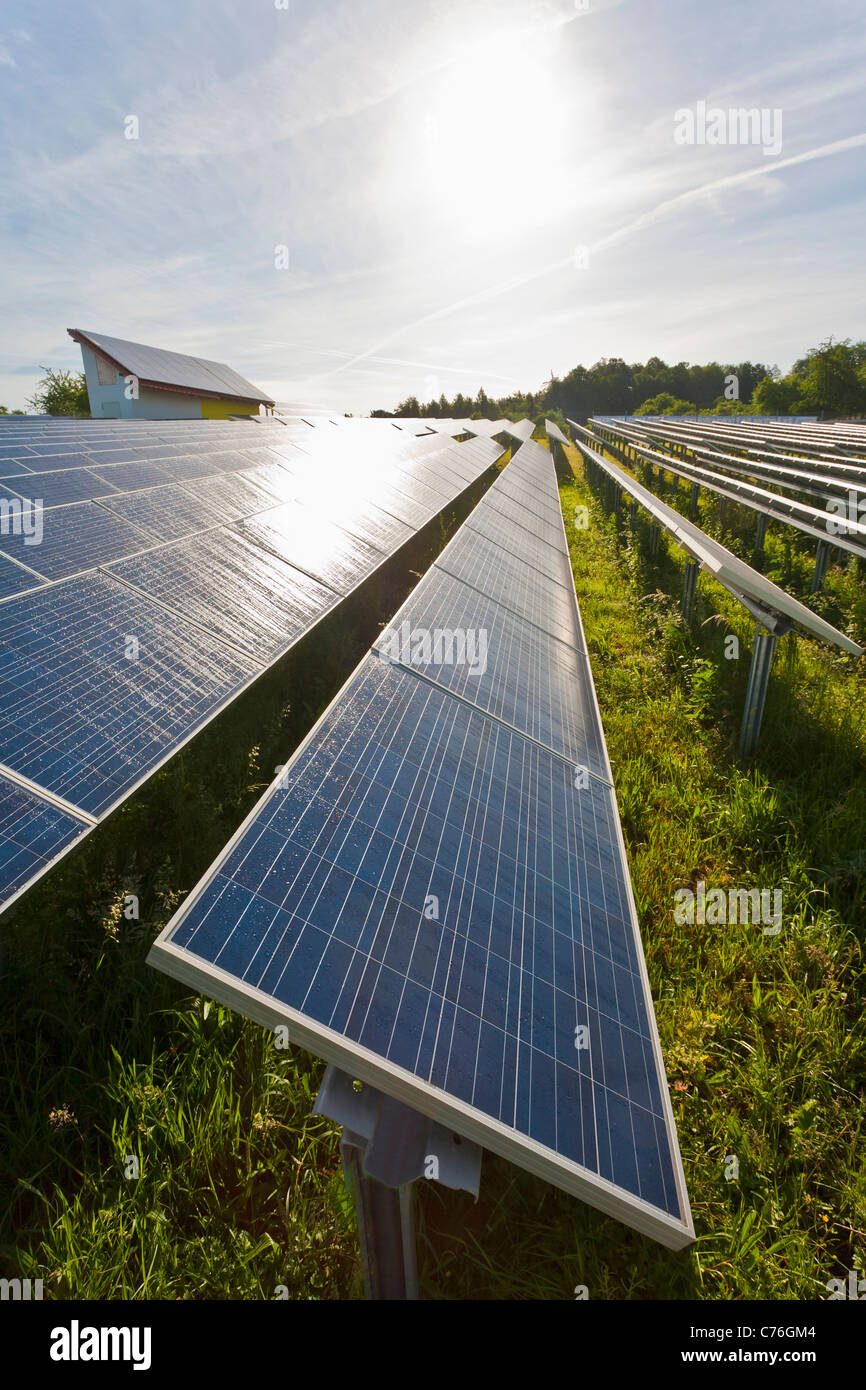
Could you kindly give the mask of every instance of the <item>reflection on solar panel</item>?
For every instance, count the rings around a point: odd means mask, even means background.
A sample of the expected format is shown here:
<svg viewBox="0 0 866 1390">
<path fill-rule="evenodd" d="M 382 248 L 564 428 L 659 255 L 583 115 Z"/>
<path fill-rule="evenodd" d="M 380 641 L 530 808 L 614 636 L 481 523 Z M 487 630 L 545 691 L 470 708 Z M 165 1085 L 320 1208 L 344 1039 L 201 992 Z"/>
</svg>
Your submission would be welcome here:
<svg viewBox="0 0 866 1390">
<path fill-rule="evenodd" d="M 336 593 L 345 593 L 374 568 L 382 553 L 308 509 L 290 503 L 263 513 L 241 524 L 242 534 L 318 579 Z"/>
<path fill-rule="evenodd" d="M 539 571 L 537 579 L 562 594 L 562 639 L 518 616 L 532 572 L 513 556 L 533 531 L 498 515 L 500 555 L 520 567 L 509 612 L 485 586 L 503 591 L 496 564 L 478 570 L 474 588 L 451 577 L 448 567 L 470 529 L 464 526 L 163 934 L 150 954 L 151 963 L 266 1024 L 288 1023 L 292 1038 L 359 1078 L 675 1248 L 689 1244 L 693 1232 L 604 742 L 573 589 Z M 507 470 L 554 489 L 550 454 L 530 443 Z M 497 484 L 471 515 L 473 551 L 493 510 Z M 562 558 L 562 549 L 546 543 L 536 559 L 548 565 Z"/>
<path fill-rule="evenodd" d="M 189 624 L 195 624 L 265 664 L 272 662 L 338 602 L 338 596 L 298 569 L 231 530 L 224 528 L 111 565 L 107 571 L 164 605 Z"/>
<path fill-rule="evenodd" d="M 419 440 L 355 423 L 351 433 L 330 424 L 325 442 L 320 431 L 305 425 L 306 453 L 291 444 L 292 430 L 280 423 L 66 421 L 26 419 L 1 424 L 5 483 L 0 491 L 0 598 L 4 618 L 0 710 L 5 729 L 0 774 L 72 820 L 58 840 L 58 855 L 94 824 L 391 555 L 493 464 L 502 450 L 485 440 L 457 461 L 462 447 L 442 438 L 430 454 Z M 57 857 L 19 842 L 36 820 L 23 815 L 5 861 L 0 830 L 0 904 L 6 905 Z M 431 471 L 440 456 L 452 465 Z"/>
</svg>

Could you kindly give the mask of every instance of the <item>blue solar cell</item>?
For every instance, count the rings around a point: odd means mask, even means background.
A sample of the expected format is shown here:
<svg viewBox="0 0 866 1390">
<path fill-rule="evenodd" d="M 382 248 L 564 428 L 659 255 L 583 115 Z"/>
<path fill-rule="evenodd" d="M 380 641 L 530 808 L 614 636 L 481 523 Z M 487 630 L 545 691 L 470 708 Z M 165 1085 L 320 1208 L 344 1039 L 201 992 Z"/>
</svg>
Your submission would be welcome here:
<svg viewBox="0 0 866 1390">
<path fill-rule="evenodd" d="M 154 462 L 136 462 L 116 464 L 104 467 L 94 467 L 92 471 L 100 481 L 108 484 L 111 491 L 127 492 L 164 484 L 173 480 L 171 473 Z"/>
<path fill-rule="evenodd" d="M 41 585 L 43 581 L 37 576 L 29 572 L 4 555 L 0 559 L 0 599 L 5 599 L 15 594 L 23 592 Z"/>
<path fill-rule="evenodd" d="M 0 473 L 4 473 L 8 462 L 13 465 L 12 471 L 17 471 L 16 461 L 20 461 L 22 471 L 26 471 L 24 466 L 28 455 L 30 452 L 26 445 L 8 444 L 0 445 Z"/>
<path fill-rule="evenodd" d="M 163 603 L 188 622 L 195 623 L 265 663 L 271 661 L 312 626 L 337 602 L 337 595 L 232 530 L 222 529 L 111 565 L 109 571 Z"/>
<path fill-rule="evenodd" d="M 6 602 L 0 634 L 0 746 L 6 767 L 96 817 L 123 796 L 261 668 L 192 626 L 180 631 L 175 617 L 105 574 L 91 574 Z"/>
<path fill-rule="evenodd" d="M 15 489 L 16 493 L 33 501 L 40 500 L 46 508 L 99 497 L 112 492 L 110 486 L 98 478 L 92 471 L 81 467 L 53 472 L 40 472 L 21 479 L 7 481 L 7 486 Z"/>
<path fill-rule="evenodd" d="M 69 814 L 0 775 L 0 900 L 6 903 L 18 889 L 31 882 L 88 830 L 88 823 Z"/>
<path fill-rule="evenodd" d="M 96 456 L 89 453 L 77 452 L 62 452 L 39 457 L 31 457 L 26 460 L 28 470 L 35 472 L 50 472 L 63 470 L 71 468 L 82 468 L 94 464 L 97 460 Z"/>
<path fill-rule="evenodd" d="M 50 509 L 40 513 L 29 511 L 28 533 L 0 534 L 0 550 L 25 564 L 49 580 L 64 578 L 141 550 L 149 544 L 148 536 L 110 513 L 94 502 L 82 502 Z M 41 539 L 37 539 L 39 522 L 43 530 Z"/>
<path fill-rule="evenodd" d="M 168 930 L 165 944 L 183 952 L 184 968 L 217 998 L 233 990 L 210 971 L 213 965 L 315 1035 L 320 1052 L 334 1061 L 360 1048 L 386 1068 L 385 1086 L 396 1067 L 422 1110 L 461 1102 L 490 1124 L 485 1145 L 502 1150 L 503 1134 L 541 1145 L 560 1184 L 583 1192 L 586 1177 L 609 1180 L 675 1223 L 684 1222 L 677 1185 L 675 1141 L 662 1087 L 612 788 L 590 777 L 578 790 L 572 765 L 428 682 L 368 657 L 237 840 Z"/>
</svg>

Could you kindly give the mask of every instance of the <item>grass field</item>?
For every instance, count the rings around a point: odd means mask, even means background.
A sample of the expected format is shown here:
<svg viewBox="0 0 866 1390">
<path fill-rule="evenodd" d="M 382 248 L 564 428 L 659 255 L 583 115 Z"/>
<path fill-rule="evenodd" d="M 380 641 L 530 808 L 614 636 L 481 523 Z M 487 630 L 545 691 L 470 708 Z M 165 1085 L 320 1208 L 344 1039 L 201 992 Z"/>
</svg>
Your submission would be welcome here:
<svg viewBox="0 0 866 1390">
<path fill-rule="evenodd" d="M 688 630 L 677 615 L 681 566 L 663 550 L 650 560 L 641 535 L 608 517 L 578 477 L 560 486 L 575 577 L 613 769 L 698 1240 L 690 1251 L 674 1254 L 487 1154 L 480 1200 L 420 1183 L 418 1218 L 422 1297 L 435 1298 L 572 1299 L 581 1284 L 592 1299 L 826 1298 L 828 1278 L 866 1269 L 866 1182 L 861 1155 L 866 1040 L 863 1018 L 866 785 L 865 676 L 845 658 L 789 635 L 779 645 L 759 752 L 749 767 L 739 764 L 734 751 L 751 647 L 751 624 L 736 602 L 701 576 L 695 625 Z M 278 1052 L 267 1032 L 188 993 L 143 964 L 150 942 L 356 662 L 413 581 L 404 568 L 274 670 L 4 919 L 0 1062 L 7 1092 L 0 1122 L 0 1274 L 42 1277 L 47 1297 L 194 1298 L 344 1298 L 360 1295 L 353 1220 L 340 1175 L 336 1127 L 309 1114 L 323 1067 L 300 1051 Z M 711 885 L 783 889 L 784 925 L 774 938 L 754 926 L 681 926 L 674 921 L 674 891 L 702 880 Z M 818 607 L 831 622 L 866 640 L 866 586 L 854 567 L 831 570 Z M 809 548 L 771 534 L 765 571 L 801 596 L 809 589 Z M 749 558 L 749 523 L 739 511 L 725 542 Z M 126 893 L 140 895 L 140 920 L 122 916 Z M 732 632 L 740 639 L 740 659 L 726 660 L 723 639 Z M 590 526 L 578 532 L 571 523 L 577 505 L 588 505 Z M 714 503 L 702 501 L 701 523 L 716 528 Z M 130 1156 L 139 1159 L 140 1177 L 126 1178 Z"/>
</svg>

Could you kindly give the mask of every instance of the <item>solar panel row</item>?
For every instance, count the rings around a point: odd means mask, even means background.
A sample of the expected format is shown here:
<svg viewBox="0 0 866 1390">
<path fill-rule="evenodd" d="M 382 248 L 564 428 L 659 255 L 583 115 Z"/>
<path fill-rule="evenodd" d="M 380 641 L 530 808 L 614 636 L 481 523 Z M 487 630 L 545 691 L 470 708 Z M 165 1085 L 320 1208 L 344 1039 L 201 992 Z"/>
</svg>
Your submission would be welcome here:
<svg viewBox="0 0 866 1390">
<path fill-rule="evenodd" d="M 286 443 L 281 426 L 273 424 L 258 437 L 281 439 L 280 450 L 207 452 L 207 426 L 185 436 L 184 447 L 200 446 L 193 478 L 184 484 L 157 481 L 148 464 L 128 463 L 111 466 L 133 490 L 61 504 L 41 515 L 41 534 L 31 527 L 5 525 L 17 515 L 7 507 L 0 530 L 0 597 L 4 620 L 0 643 L 0 778 L 9 779 L 12 813 L 7 833 L 0 827 L 0 903 L 6 904 L 94 822 L 112 810 L 201 727 L 493 463 L 502 450 L 488 440 L 458 446 L 443 437 L 431 452 L 412 437 L 353 431 L 351 446 L 339 427 L 303 455 Z M 55 475 L 100 492 L 99 469 L 84 466 Z M 37 843 L 44 814 L 56 838 L 43 854 Z M 112 432 L 113 438 L 141 437 L 134 422 Z M 402 507 L 411 519 L 404 520 L 385 507 Z M 217 428 L 214 446 L 230 437 Z M 90 440 L 92 422 L 81 422 Z"/>
<path fill-rule="evenodd" d="M 345 1070 L 677 1249 L 694 1239 L 605 746 L 562 529 L 538 518 L 558 503 L 549 453 L 531 442 L 520 450 L 425 577 L 304 743 L 155 944 L 151 963 L 264 1024 L 288 1023 L 292 1038 Z M 536 511 L 513 506 L 516 489 L 532 498 Z"/>
</svg>

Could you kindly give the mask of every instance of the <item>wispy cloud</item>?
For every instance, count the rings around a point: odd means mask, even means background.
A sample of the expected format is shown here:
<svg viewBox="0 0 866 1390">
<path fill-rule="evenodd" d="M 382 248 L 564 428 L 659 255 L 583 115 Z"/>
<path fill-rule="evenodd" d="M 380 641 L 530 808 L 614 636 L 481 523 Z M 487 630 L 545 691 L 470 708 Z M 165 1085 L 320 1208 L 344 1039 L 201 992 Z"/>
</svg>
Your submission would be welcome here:
<svg viewBox="0 0 866 1390">
<path fill-rule="evenodd" d="M 568 0 L 439 0 L 427 7 L 386 0 L 294 0 L 288 12 L 226 0 L 151 0 L 145 8 L 105 10 L 101 3 L 10 0 L 0 43 L 0 137 L 6 154 L 1 199 L 0 403 L 19 406 L 31 391 L 22 363 L 78 364 L 64 328 L 73 323 L 223 359 L 282 396 L 355 412 L 438 389 L 501 392 L 602 355 L 746 355 L 785 363 L 824 330 L 858 336 L 866 276 L 855 251 L 864 214 L 862 69 L 866 46 L 858 0 L 824 0 L 790 26 L 787 0 L 730 0 L 723 27 L 713 7 L 594 0 L 587 11 Z M 784 108 L 785 145 L 779 159 L 745 148 L 677 148 L 672 137 L 674 111 L 698 101 Z M 139 117 L 139 139 L 125 139 L 124 117 Z M 289 269 L 275 266 L 276 246 L 289 247 Z M 589 265 L 576 267 L 576 246 L 585 248 Z"/>
</svg>

